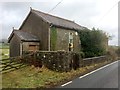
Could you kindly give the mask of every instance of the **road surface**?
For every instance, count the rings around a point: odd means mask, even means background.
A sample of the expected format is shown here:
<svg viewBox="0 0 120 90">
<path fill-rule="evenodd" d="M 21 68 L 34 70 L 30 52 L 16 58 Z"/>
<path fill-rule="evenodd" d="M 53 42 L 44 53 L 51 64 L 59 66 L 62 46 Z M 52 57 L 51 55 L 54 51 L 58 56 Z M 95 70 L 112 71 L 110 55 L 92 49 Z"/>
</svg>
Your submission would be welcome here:
<svg viewBox="0 0 120 90">
<path fill-rule="evenodd" d="M 120 76 L 120 73 L 118 71 L 118 64 L 120 61 L 119 62 L 117 61 L 115 62 L 114 62 L 98 69 L 87 74 L 83 76 L 77 78 L 64 84 L 57 88 L 118 88 L 118 73 Z"/>
</svg>

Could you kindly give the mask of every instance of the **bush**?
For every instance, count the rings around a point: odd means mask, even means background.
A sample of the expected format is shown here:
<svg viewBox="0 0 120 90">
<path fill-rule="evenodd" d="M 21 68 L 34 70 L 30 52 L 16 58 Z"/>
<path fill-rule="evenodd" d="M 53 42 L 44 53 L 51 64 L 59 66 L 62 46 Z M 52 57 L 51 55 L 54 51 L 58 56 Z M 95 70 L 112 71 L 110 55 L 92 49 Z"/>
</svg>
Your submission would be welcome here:
<svg viewBox="0 0 120 90">
<path fill-rule="evenodd" d="M 110 60 L 117 60 L 117 56 L 116 49 L 112 47 L 109 47 L 107 52 L 107 56 L 109 57 L 106 57 Z"/>
<path fill-rule="evenodd" d="M 85 53 L 81 51 L 80 54 L 81 58 L 85 58 Z"/>
<path fill-rule="evenodd" d="M 116 52 L 119 58 L 120 56 L 120 46 L 119 46 L 116 51 Z"/>
<path fill-rule="evenodd" d="M 81 30 L 78 32 L 80 37 L 81 43 L 82 53 L 83 51 L 85 55 L 85 59 L 86 58 L 97 56 L 105 55 L 106 51 L 106 49 L 108 46 L 108 36 L 102 31 L 97 29 L 96 31 L 94 28 L 91 30 L 90 30 L 86 28 L 83 30 Z"/>
</svg>

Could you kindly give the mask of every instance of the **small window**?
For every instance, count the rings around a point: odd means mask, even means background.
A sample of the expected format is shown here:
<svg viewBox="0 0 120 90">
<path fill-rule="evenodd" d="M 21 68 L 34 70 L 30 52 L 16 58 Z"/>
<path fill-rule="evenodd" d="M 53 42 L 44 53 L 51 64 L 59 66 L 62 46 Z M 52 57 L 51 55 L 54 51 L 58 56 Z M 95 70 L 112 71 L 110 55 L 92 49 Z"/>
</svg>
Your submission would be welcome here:
<svg viewBox="0 0 120 90">
<path fill-rule="evenodd" d="M 69 33 L 69 43 L 71 38 L 72 40 L 73 38 L 73 33 Z"/>
</svg>

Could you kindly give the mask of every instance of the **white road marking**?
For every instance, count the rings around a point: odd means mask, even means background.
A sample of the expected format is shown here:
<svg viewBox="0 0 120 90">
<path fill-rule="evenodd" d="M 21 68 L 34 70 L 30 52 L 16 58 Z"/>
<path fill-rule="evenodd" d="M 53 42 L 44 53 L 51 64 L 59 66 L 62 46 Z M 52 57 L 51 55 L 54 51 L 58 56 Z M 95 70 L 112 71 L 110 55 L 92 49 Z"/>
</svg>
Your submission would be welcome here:
<svg viewBox="0 0 120 90">
<path fill-rule="evenodd" d="M 67 85 L 73 82 L 71 81 L 68 82 L 64 84 L 60 86 L 62 86 L 62 87 Z"/>
<path fill-rule="evenodd" d="M 91 72 L 79 77 L 79 79 L 83 78 L 95 72 L 107 67 L 118 62 L 119 61 L 115 61 L 115 62 L 109 64 L 97 69 Z"/>
<path fill-rule="evenodd" d="M 97 69 L 91 72 L 79 77 L 79 79 L 80 79 L 89 75 L 95 72 L 107 67 L 118 62 L 119 61 L 115 61 L 115 62 L 109 64 Z M 73 82 L 71 81 L 70 81 L 66 83 L 62 85 L 61 86 L 63 87 Z"/>
</svg>

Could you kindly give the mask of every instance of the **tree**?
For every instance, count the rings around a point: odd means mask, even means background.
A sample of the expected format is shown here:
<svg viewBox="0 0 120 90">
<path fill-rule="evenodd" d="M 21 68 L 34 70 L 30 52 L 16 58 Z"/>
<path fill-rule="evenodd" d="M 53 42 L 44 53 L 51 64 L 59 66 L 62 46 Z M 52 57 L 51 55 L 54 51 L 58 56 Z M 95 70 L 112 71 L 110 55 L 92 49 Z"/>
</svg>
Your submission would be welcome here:
<svg viewBox="0 0 120 90">
<path fill-rule="evenodd" d="M 107 47 L 108 43 L 108 37 L 105 32 L 104 32 L 101 30 L 97 29 L 97 30 L 94 28 L 91 29 L 93 30 L 89 30 L 88 28 L 84 28 L 86 29 L 81 30 L 78 32 L 80 37 L 82 50 L 84 53 L 86 58 L 87 57 L 91 57 L 104 55 L 106 52 Z"/>
</svg>

